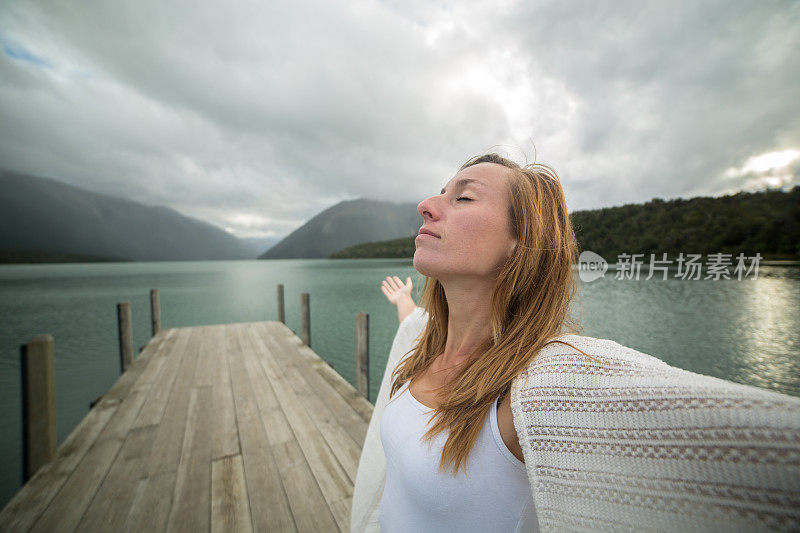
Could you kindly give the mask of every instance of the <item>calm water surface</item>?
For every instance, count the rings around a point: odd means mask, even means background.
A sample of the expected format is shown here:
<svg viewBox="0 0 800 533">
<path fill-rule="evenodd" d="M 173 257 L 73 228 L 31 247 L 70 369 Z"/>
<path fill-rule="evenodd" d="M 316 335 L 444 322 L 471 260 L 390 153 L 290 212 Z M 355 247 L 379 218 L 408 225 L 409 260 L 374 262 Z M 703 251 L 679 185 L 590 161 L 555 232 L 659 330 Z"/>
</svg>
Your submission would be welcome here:
<svg viewBox="0 0 800 533">
<path fill-rule="evenodd" d="M 131 301 L 135 351 L 149 340 L 149 288 L 160 288 L 163 328 L 277 319 L 276 284 L 284 283 L 287 325 L 297 333 L 300 329 L 300 293 L 311 294 L 311 347 L 351 383 L 355 383 L 355 314 L 362 311 L 370 314 L 371 402 L 375 399 L 390 346 L 397 327 L 397 313 L 380 291 L 380 282 L 386 275 L 413 276 L 416 290 L 422 287 L 409 260 L 277 260 L 36 265 L 0 265 L 0 422 L 4 430 L 0 438 L 0 507 L 22 486 L 19 346 L 41 332 L 54 336 L 58 438 L 60 444 L 88 411 L 89 402 L 106 392 L 119 376 L 116 303 Z M 573 309 L 585 327 L 580 334 L 612 340 L 657 357 L 676 367 L 800 397 L 800 266 L 761 266 L 756 280 L 615 280 L 610 272 L 602 279 L 582 284 Z"/>
</svg>

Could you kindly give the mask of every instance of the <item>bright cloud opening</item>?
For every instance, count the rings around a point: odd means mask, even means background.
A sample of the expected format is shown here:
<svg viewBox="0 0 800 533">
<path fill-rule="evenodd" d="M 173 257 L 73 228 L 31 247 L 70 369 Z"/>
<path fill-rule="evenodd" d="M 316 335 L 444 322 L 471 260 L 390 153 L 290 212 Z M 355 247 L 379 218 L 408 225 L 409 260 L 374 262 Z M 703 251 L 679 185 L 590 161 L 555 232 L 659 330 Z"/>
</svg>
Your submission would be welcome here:
<svg viewBox="0 0 800 533">
<path fill-rule="evenodd" d="M 792 185 L 795 179 L 793 164 L 800 159 L 800 150 L 794 149 L 781 150 L 750 157 L 740 168 L 732 167 L 726 170 L 725 177 L 730 179 L 747 178 L 741 186 L 742 190 L 759 190 L 765 188 L 784 188 Z"/>
<path fill-rule="evenodd" d="M 797 159 L 800 159 L 800 150 L 789 149 L 787 150 L 772 152 L 749 158 L 746 163 L 741 169 L 742 174 L 751 172 L 758 173 L 762 173 L 772 169 L 786 167 Z"/>
</svg>

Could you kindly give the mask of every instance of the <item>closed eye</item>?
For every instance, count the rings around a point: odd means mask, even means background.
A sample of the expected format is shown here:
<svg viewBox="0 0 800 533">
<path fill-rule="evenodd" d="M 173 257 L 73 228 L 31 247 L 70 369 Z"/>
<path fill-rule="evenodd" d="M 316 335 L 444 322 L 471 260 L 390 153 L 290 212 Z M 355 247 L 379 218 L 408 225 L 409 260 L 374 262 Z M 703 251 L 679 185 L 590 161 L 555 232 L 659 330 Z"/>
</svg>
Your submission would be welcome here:
<svg viewBox="0 0 800 533">
<path fill-rule="evenodd" d="M 457 201 L 465 200 L 468 201 L 472 201 L 473 199 L 466 197 L 460 197 L 455 200 Z"/>
</svg>

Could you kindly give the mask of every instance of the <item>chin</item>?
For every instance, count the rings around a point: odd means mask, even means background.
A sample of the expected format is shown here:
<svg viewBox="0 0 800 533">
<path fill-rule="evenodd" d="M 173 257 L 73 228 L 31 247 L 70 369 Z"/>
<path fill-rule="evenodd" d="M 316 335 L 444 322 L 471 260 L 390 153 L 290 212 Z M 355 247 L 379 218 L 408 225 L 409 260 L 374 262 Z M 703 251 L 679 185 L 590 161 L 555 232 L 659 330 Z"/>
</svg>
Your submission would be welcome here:
<svg viewBox="0 0 800 533">
<path fill-rule="evenodd" d="M 428 266 L 424 260 L 419 257 L 419 251 L 415 251 L 413 258 L 413 266 L 417 272 L 425 276 L 433 277 Z"/>
<path fill-rule="evenodd" d="M 418 251 L 413 255 L 413 266 L 418 273 L 431 278 L 438 278 L 442 273 L 442 269 L 438 267 L 430 261 L 426 261 L 424 257 L 425 254 Z"/>
</svg>

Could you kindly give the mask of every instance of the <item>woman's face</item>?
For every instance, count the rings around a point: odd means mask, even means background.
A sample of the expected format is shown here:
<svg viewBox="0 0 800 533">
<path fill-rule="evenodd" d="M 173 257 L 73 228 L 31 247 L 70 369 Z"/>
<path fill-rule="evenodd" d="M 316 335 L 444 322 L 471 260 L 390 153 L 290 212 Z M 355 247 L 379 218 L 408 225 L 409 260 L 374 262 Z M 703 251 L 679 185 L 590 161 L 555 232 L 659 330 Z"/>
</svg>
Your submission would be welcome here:
<svg viewBox="0 0 800 533">
<path fill-rule="evenodd" d="M 415 238 L 416 249 L 413 260 L 413 267 L 423 275 L 441 280 L 456 276 L 479 277 L 494 277 L 507 258 L 513 253 L 517 241 L 513 238 L 509 217 L 509 168 L 493 163 L 479 163 L 457 173 L 444 187 L 441 194 L 427 198 L 418 205 L 418 211 L 423 218 L 423 224 L 420 231 L 427 230 L 437 235 L 420 234 Z"/>
</svg>

